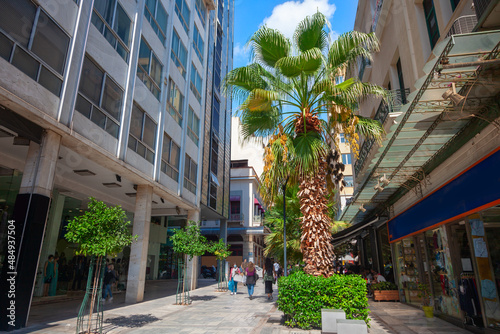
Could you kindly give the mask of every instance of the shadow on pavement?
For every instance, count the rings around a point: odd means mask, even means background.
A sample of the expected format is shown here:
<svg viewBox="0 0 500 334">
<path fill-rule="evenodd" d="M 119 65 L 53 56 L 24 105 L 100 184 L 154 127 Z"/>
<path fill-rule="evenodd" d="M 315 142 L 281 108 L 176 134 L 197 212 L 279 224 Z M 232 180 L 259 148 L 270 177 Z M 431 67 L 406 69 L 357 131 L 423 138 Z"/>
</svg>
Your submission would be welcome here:
<svg viewBox="0 0 500 334">
<path fill-rule="evenodd" d="M 138 315 L 122 316 L 113 318 L 109 318 L 104 321 L 106 324 L 110 324 L 119 327 L 137 328 L 156 321 L 160 320 L 160 319 L 150 314 L 136 314 Z"/>
</svg>

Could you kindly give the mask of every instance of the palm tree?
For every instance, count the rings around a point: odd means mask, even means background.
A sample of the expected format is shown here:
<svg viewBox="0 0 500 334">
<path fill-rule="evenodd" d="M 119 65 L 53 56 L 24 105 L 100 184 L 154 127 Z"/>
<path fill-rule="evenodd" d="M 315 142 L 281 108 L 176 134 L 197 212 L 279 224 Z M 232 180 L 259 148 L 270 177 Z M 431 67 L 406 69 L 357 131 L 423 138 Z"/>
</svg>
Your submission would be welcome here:
<svg viewBox="0 0 500 334">
<path fill-rule="evenodd" d="M 380 138 L 383 134 L 382 124 L 353 114 L 360 100 L 370 95 L 383 96 L 385 92 L 381 87 L 351 79 L 340 82 L 335 79 L 352 70 L 361 58 L 371 59 L 371 53 L 378 50 L 378 41 L 375 35 L 356 32 L 345 33 L 333 42 L 329 42 L 328 21 L 323 14 L 317 13 L 304 19 L 297 27 L 292 42 L 277 30 L 264 26 L 255 32 L 249 42 L 253 58 L 252 64 L 229 71 L 223 82 L 227 93 L 240 100 L 239 112 L 242 124 L 242 134 L 244 138 L 257 137 L 270 137 L 265 156 L 266 165 L 262 178 L 266 187 L 266 198 L 272 201 L 281 190 L 281 186 L 288 177 L 289 183 L 298 184 L 302 216 L 301 229 L 302 233 L 300 246 L 306 266 L 305 270 L 308 274 L 330 276 L 333 272 L 333 249 L 331 243 L 331 221 L 328 215 L 328 195 L 342 180 L 343 165 L 338 162 L 338 154 L 335 148 L 334 134 L 339 130 L 343 130 L 354 152 L 358 150 L 357 145 L 358 133 L 368 137 Z"/>
<path fill-rule="evenodd" d="M 284 264 L 284 235 L 283 212 L 283 194 L 279 194 L 274 200 L 274 204 L 267 209 L 265 213 L 264 225 L 269 228 L 271 232 L 265 238 L 265 242 L 266 246 L 264 250 L 264 255 L 277 259 L 279 263 Z M 300 209 L 300 200 L 297 195 L 298 191 L 298 186 L 297 185 L 286 188 L 286 205 L 287 225 L 286 229 L 287 251 L 287 259 L 292 263 L 299 263 L 302 259 L 302 254 L 300 248 L 300 223 L 302 219 L 302 215 Z M 260 189 L 262 193 L 266 189 Z"/>
</svg>

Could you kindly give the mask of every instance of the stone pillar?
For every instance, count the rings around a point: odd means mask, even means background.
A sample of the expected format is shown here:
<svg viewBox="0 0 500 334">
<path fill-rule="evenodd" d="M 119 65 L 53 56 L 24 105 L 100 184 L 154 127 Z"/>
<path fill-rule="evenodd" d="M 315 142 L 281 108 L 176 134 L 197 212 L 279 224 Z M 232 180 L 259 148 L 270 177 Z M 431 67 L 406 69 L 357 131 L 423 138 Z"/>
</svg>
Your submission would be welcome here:
<svg viewBox="0 0 500 334">
<path fill-rule="evenodd" d="M 47 225 L 43 241 L 43 243 L 39 261 L 38 268 L 42 268 L 38 272 L 36 283 L 36 289 L 34 295 L 38 297 L 43 295 L 43 269 L 49 255 L 55 253 L 58 239 L 59 230 L 61 225 L 63 209 L 64 209 L 65 196 L 60 194 L 56 189 L 53 193 L 51 207 L 47 221 Z"/>
<path fill-rule="evenodd" d="M 189 282 L 189 287 L 191 291 L 197 288 L 197 284 L 198 282 L 197 278 L 199 274 L 199 257 L 194 257 L 190 261 L 188 257 L 184 260 L 188 261 L 187 264 L 186 281 Z M 195 221 L 199 226 L 200 214 L 200 210 L 189 210 L 187 219 L 189 224 L 189 221 Z"/>
<path fill-rule="evenodd" d="M 148 248 L 150 228 L 151 212 L 153 190 L 151 186 L 147 185 L 138 185 L 137 190 L 133 226 L 133 234 L 138 236 L 137 241 L 133 242 L 131 246 L 126 293 L 126 303 L 134 303 L 141 302 L 144 296 L 145 280 L 148 255 Z"/>
<path fill-rule="evenodd" d="M 0 331 L 8 331 L 25 327 L 27 322 L 34 287 L 41 248 L 46 225 L 47 214 L 50 206 L 51 196 L 61 140 L 61 136 L 52 131 L 48 130 L 43 134 L 41 144 L 30 142 L 19 193 L 16 198 L 12 220 L 10 225 L 15 232 L 15 248 L 13 252 L 15 263 L 9 261 L 7 256 L 5 260 L 0 280 L 0 305 L 3 315 L 10 306 L 14 305 L 15 319 L 4 316 L 0 317 Z M 15 298 L 6 292 L 15 290 Z"/>
</svg>

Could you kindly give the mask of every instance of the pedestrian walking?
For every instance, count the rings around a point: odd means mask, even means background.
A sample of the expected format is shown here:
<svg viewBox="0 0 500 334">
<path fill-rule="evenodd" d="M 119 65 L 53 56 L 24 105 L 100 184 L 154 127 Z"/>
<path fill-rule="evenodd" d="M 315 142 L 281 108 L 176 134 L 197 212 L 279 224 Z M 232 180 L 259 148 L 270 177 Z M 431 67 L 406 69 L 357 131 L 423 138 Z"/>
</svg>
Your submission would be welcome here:
<svg viewBox="0 0 500 334">
<path fill-rule="evenodd" d="M 49 254 L 48 259 L 45 263 L 44 268 L 44 283 L 43 296 L 48 296 L 49 290 L 50 285 L 54 276 L 54 256 Z"/>
<path fill-rule="evenodd" d="M 272 294 L 273 292 L 273 287 L 272 289 L 273 284 L 275 281 L 273 273 L 273 267 L 271 259 L 267 258 L 265 264 L 264 276 L 265 288 L 265 292 L 268 296 L 268 300 L 272 300 L 273 298 Z"/>
<path fill-rule="evenodd" d="M 112 284 L 114 284 L 116 280 L 116 272 L 115 272 L 113 264 L 108 264 L 106 273 L 105 273 L 103 282 L 104 288 L 103 293 L 103 297 L 105 303 L 108 296 L 109 294 L 109 302 L 113 302 L 112 289 L 111 291 Z"/>
<path fill-rule="evenodd" d="M 274 275 L 275 279 L 278 279 L 279 278 L 279 274 L 280 266 L 278 262 L 276 260 L 274 263 Z"/>
<path fill-rule="evenodd" d="M 229 288 L 230 286 L 231 295 L 236 295 L 237 293 L 237 288 L 238 282 L 234 280 L 235 275 L 240 274 L 242 273 L 235 262 L 232 269 L 231 267 L 230 275 Z"/>
<path fill-rule="evenodd" d="M 254 291 L 254 287 L 258 279 L 258 276 L 254 265 L 252 261 L 249 261 L 248 266 L 245 271 L 245 274 L 247 278 L 246 280 L 246 284 L 249 296 L 249 299 L 252 300 Z"/>
</svg>

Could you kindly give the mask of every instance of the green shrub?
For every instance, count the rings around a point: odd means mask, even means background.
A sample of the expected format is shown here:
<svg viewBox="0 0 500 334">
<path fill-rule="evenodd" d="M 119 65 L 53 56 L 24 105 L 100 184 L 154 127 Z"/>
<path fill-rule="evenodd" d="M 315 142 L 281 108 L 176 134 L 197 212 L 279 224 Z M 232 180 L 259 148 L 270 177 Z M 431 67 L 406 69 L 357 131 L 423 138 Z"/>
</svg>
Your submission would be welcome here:
<svg viewBox="0 0 500 334">
<path fill-rule="evenodd" d="M 397 285 L 391 282 L 379 282 L 381 283 L 372 284 L 370 288 L 371 288 L 372 291 L 379 290 L 377 291 L 384 290 L 398 290 L 398 289 Z"/>
<path fill-rule="evenodd" d="M 287 277 L 281 277 L 278 282 L 279 292 L 279 296 L 277 302 L 279 310 L 285 313 L 286 325 L 306 329 L 313 327 L 321 327 L 321 308 L 334 309 L 341 309 L 345 311 L 347 319 L 356 319 L 363 320 L 368 324 L 368 316 L 369 312 L 367 295 L 366 290 L 366 282 L 360 275 L 334 275 L 329 278 L 311 276 L 299 271 Z"/>
</svg>

